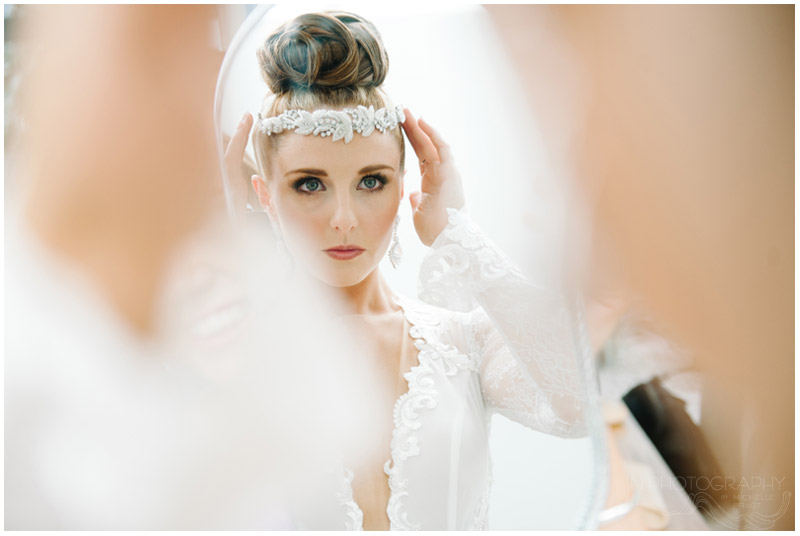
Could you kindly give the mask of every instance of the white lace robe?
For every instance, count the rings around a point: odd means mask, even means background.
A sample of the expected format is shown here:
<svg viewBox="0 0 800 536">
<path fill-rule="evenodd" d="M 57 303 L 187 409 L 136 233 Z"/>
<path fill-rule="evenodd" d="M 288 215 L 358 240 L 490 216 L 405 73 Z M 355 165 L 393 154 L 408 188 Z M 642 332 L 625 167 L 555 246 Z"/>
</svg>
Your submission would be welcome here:
<svg viewBox="0 0 800 536">
<path fill-rule="evenodd" d="M 409 389 L 395 403 L 391 456 L 384 468 L 389 480 L 391 493 L 387 509 L 391 529 L 470 530 L 486 528 L 491 479 L 488 434 L 491 414 L 496 411 L 533 429 L 562 437 L 586 436 L 582 390 L 567 306 L 557 293 L 534 286 L 477 228 L 464 211 L 449 211 L 449 224 L 432 246 L 420 269 L 420 300 L 398 298 L 415 341 L 419 364 L 405 374 Z M 363 515 L 352 496 L 352 472 L 344 468 L 339 496 L 343 528 L 361 530 Z"/>
</svg>

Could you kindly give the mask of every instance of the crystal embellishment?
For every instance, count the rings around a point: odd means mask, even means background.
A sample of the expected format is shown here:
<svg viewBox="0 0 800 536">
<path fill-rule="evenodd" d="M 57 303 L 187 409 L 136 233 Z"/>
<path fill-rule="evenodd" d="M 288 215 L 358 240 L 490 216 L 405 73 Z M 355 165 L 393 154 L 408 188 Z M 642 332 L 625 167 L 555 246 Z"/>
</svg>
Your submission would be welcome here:
<svg viewBox="0 0 800 536">
<path fill-rule="evenodd" d="M 395 241 L 392 245 L 389 251 L 389 259 L 391 264 L 393 268 L 397 268 L 402 260 L 403 251 L 399 241 Z"/>
<path fill-rule="evenodd" d="M 396 269 L 399 265 L 402 259 L 403 251 L 399 241 L 398 227 L 400 220 L 400 214 L 398 213 L 395 218 L 393 226 L 393 233 L 392 240 L 388 255 L 392 267 Z"/>
<path fill-rule="evenodd" d="M 261 132 L 268 135 L 279 134 L 287 130 L 293 130 L 298 134 L 330 137 L 335 141 L 342 139 L 347 143 L 351 142 L 356 131 L 366 137 L 377 129 L 382 133 L 387 130 L 396 128 L 405 121 L 405 117 L 402 106 L 396 106 L 392 108 L 380 108 L 376 111 L 373 106 L 367 107 L 359 105 L 355 108 L 350 108 L 339 110 L 318 109 L 312 112 L 299 109 L 289 110 L 277 116 L 264 118 L 259 113 L 258 120 L 258 127 Z"/>
</svg>

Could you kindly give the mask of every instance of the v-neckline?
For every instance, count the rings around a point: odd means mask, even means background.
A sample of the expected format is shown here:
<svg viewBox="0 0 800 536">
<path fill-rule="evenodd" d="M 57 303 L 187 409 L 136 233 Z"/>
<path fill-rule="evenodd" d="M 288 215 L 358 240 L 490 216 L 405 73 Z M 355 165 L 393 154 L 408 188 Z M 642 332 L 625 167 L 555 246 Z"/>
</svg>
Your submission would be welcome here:
<svg viewBox="0 0 800 536">
<path fill-rule="evenodd" d="M 397 404 L 397 400 L 409 390 L 408 382 L 405 378 L 405 374 L 411 371 L 412 368 L 418 364 L 418 350 L 415 356 L 410 359 L 410 366 L 400 374 L 400 371 L 405 368 L 408 349 L 408 340 L 410 328 L 410 324 L 407 319 L 404 311 L 403 313 L 402 324 L 402 330 L 398 366 L 398 373 L 396 377 L 395 392 L 397 393 L 393 407 Z"/>
<path fill-rule="evenodd" d="M 400 431 L 403 427 L 401 413 L 404 400 L 412 394 L 412 383 L 410 379 L 423 370 L 423 353 L 417 341 L 425 341 L 424 335 L 420 332 L 419 321 L 411 318 L 408 311 L 408 304 L 404 303 L 405 299 L 398 296 L 392 296 L 392 301 L 399 306 L 403 314 L 403 337 L 401 341 L 401 356 L 404 357 L 407 350 L 408 337 L 415 341 L 416 354 L 411 366 L 400 376 L 405 379 L 406 389 L 398 394 L 393 405 L 392 427 L 389 457 L 384 464 L 384 473 L 388 476 L 389 496 L 385 510 L 389 523 L 389 530 L 393 529 L 395 524 L 393 520 L 392 507 L 398 499 L 398 491 L 392 485 L 392 479 L 398 468 L 398 460 L 395 455 L 395 442 L 399 440 Z M 360 520 L 360 526 L 355 530 L 363 530 L 363 510 L 354 498 L 352 484 L 352 471 L 346 470 L 348 474 L 346 477 L 350 506 L 356 518 Z"/>
</svg>

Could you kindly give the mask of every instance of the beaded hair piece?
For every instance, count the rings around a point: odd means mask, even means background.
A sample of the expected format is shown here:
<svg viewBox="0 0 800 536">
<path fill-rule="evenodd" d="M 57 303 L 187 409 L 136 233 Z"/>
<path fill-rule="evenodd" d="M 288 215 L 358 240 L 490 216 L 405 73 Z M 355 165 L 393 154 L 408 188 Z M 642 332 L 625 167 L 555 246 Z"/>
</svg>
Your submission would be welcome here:
<svg viewBox="0 0 800 536">
<path fill-rule="evenodd" d="M 312 112 L 297 109 L 284 112 L 277 116 L 265 118 L 258 114 L 258 127 L 261 132 L 269 135 L 278 134 L 286 130 L 293 130 L 299 134 L 310 134 L 326 137 L 331 137 L 335 141 L 343 138 L 346 144 L 351 141 L 355 131 L 367 137 L 376 129 L 382 133 L 389 129 L 393 129 L 405 121 L 405 115 L 401 106 L 382 108 L 375 110 L 373 106 L 367 107 L 360 105 L 355 108 L 336 110 L 319 109 Z"/>
</svg>

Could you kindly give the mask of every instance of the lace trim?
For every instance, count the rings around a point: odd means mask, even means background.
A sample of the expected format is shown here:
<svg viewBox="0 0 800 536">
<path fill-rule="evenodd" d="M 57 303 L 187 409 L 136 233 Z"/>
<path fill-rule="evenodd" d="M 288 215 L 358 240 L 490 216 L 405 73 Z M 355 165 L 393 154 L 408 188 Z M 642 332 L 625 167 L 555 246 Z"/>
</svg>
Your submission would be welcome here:
<svg viewBox="0 0 800 536">
<path fill-rule="evenodd" d="M 438 396 L 431 363 L 441 359 L 446 376 L 452 376 L 461 371 L 477 372 L 479 355 L 475 354 L 465 355 L 455 347 L 441 342 L 441 311 L 431 311 L 429 307 L 399 296 L 393 300 L 402 308 L 405 319 L 410 325 L 409 334 L 414 340 L 414 345 L 418 352 L 418 363 L 403 375 L 408 383 L 408 391 L 398 397 L 394 407 L 391 449 L 391 458 L 384 463 L 384 472 L 389 478 L 390 495 L 387 510 L 391 530 L 421 530 L 421 525 L 409 521 L 404 501 L 408 494 L 408 480 L 402 477 L 403 464 L 408 459 L 420 453 L 418 439 L 415 433 L 422 427 L 419 419 L 422 411 L 434 409 L 438 403 Z M 339 495 L 340 504 L 346 507 L 351 523 L 347 523 L 348 530 L 363 530 L 363 513 L 353 498 L 352 487 L 353 473 L 346 468 L 345 491 Z"/>
<path fill-rule="evenodd" d="M 476 506 L 475 513 L 473 519 L 471 530 L 488 530 L 488 513 L 491 491 L 491 484 L 488 483 Z"/>
<path fill-rule="evenodd" d="M 355 501 L 353 493 L 352 482 L 355 474 L 349 469 L 343 466 L 344 476 L 344 482 L 341 488 L 337 494 L 338 503 L 345 508 L 347 517 L 345 521 L 345 530 L 352 531 L 363 531 L 363 512 Z"/>
<path fill-rule="evenodd" d="M 487 476 L 485 488 L 476 506 L 472 522 L 471 530 L 489 530 L 488 521 L 488 513 L 490 505 L 491 492 L 494 481 L 493 474 L 493 464 L 490 456 L 487 471 Z M 490 417 L 487 413 L 487 434 L 491 436 L 491 426 L 492 422 Z"/>
<path fill-rule="evenodd" d="M 430 306 L 416 303 L 404 298 L 404 303 L 400 304 L 406 312 L 411 308 L 415 319 L 409 332 L 414 339 L 424 339 L 423 329 L 419 327 L 425 325 L 429 330 L 436 330 L 425 342 L 431 349 L 429 355 L 433 361 L 441 360 L 446 376 L 453 376 L 460 371 L 477 372 L 480 358 L 479 352 L 472 350 L 469 354 L 465 354 L 457 347 L 441 342 L 441 336 L 443 329 L 441 325 L 442 309 L 437 310 Z M 435 341 L 430 344 L 430 340 Z"/>
<path fill-rule="evenodd" d="M 475 296 L 511 274 L 521 278 L 525 277 L 519 270 L 482 232 L 464 211 L 447 208 L 448 224 L 431 246 L 431 252 L 423 259 L 418 286 L 418 296 L 424 302 L 455 311 L 468 312 L 480 307 Z"/>
<path fill-rule="evenodd" d="M 408 391 L 399 397 L 395 404 L 393 417 L 394 425 L 391 446 L 391 459 L 384 464 L 384 471 L 389 478 L 390 498 L 387 507 L 387 513 L 392 530 L 421 530 L 420 526 L 409 521 L 403 500 L 408 494 L 407 489 L 408 481 L 401 476 L 403 463 L 409 458 L 419 454 L 418 438 L 413 433 L 421 427 L 419 416 L 422 410 L 435 408 L 438 402 L 438 395 L 428 359 L 435 357 L 435 347 L 430 341 L 435 339 L 429 331 L 439 323 L 439 319 L 418 314 L 419 311 L 403 299 L 397 297 L 394 301 L 402 308 L 405 318 L 411 326 L 409 332 L 418 351 L 418 364 L 410 369 L 404 376 L 408 383 Z"/>
</svg>

